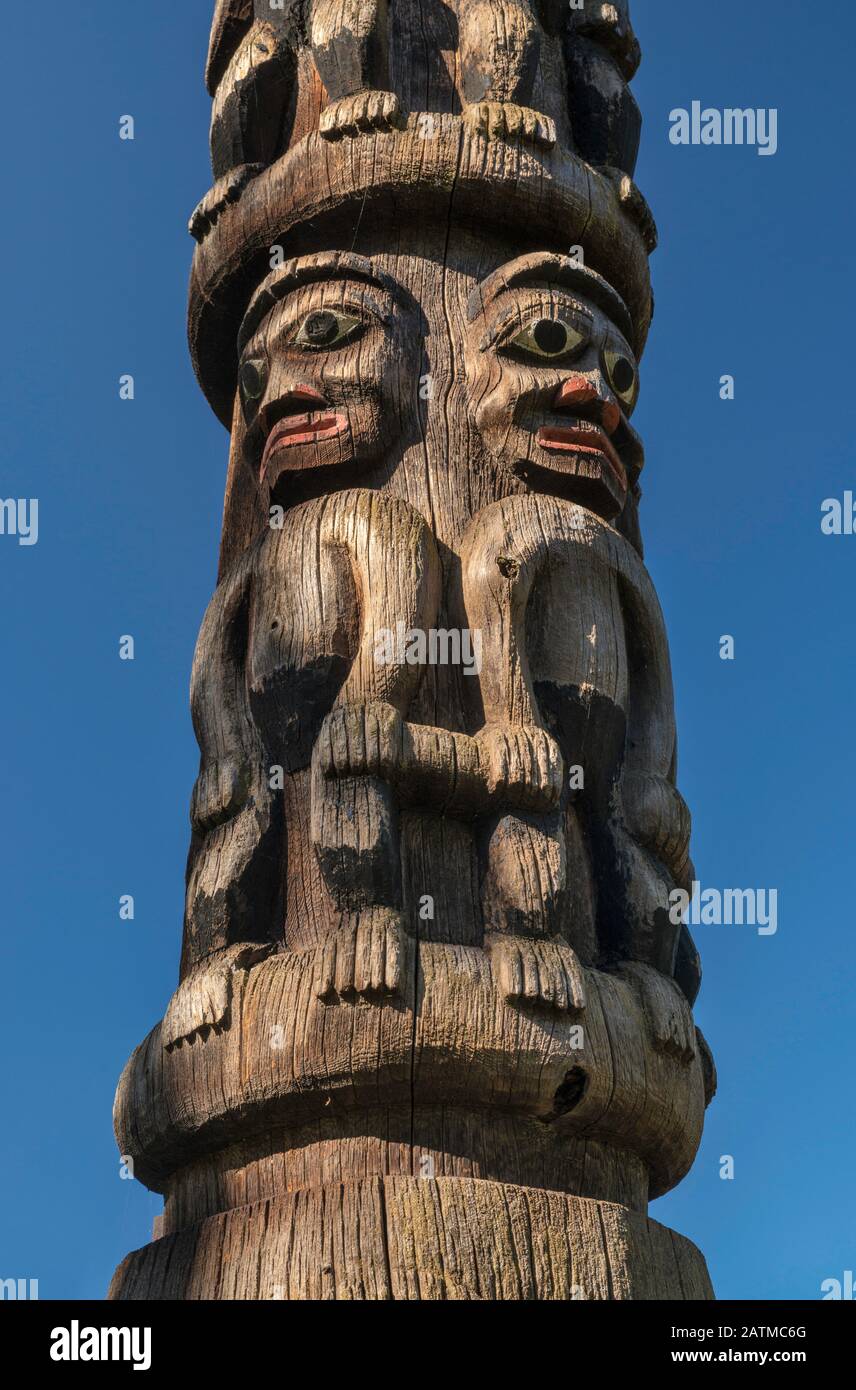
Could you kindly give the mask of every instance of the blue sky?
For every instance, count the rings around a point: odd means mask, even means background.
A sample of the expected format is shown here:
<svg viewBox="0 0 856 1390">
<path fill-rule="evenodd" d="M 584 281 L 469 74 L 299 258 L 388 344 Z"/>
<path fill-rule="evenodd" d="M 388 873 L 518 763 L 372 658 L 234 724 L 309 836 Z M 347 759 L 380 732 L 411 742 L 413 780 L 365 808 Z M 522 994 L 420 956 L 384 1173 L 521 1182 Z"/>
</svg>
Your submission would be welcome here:
<svg viewBox="0 0 856 1390">
<path fill-rule="evenodd" d="M 6 215 L 0 230 L 7 330 L 0 345 L 0 495 L 41 499 L 37 546 L 0 537 L 5 677 L 0 688 L 4 829 L 0 851 L 4 931 L 0 1277 L 39 1278 L 41 1297 L 102 1297 L 117 1261 L 147 1240 L 160 1199 L 120 1177 L 109 1112 L 124 1060 L 161 1014 L 177 977 L 189 795 L 198 763 L 186 699 L 194 641 L 214 580 L 228 440 L 195 385 L 184 342 L 189 212 L 207 187 L 207 99 L 202 82 L 210 0 L 53 4 L 13 7 L 3 22 L 12 61 L 4 70 Z M 856 762 L 849 730 L 854 702 L 853 604 L 856 537 L 821 535 L 821 502 L 856 487 L 850 371 L 853 218 L 851 68 L 856 12 L 845 0 L 830 0 L 821 26 L 800 0 L 757 0 L 745 7 L 636 0 L 632 10 L 646 57 L 634 88 L 646 119 L 638 179 L 658 218 L 662 242 L 652 261 L 657 307 L 635 422 L 648 446 L 643 521 L 648 561 L 671 633 L 681 745 L 680 786 L 694 813 L 694 861 L 704 886 L 778 889 L 778 933 L 764 939 L 745 926 L 697 929 L 706 974 L 696 1015 L 716 1054 L 721 1084 L 693 1173 L 651 1212 L 702 1246 L 721 1298 L 819 1298 L 821 1282 L 855 1268 L 852 854 Z M 778 109 L 778 153 L 769 159 L 751 149 L 671 146 L 668 113 L 692 104 Z M 136 401 L 118 400 L 121 373 L 136 375 Z M 118 118 L 135 115 L 137 140 L 119 142 Z M 135 635 L 136 661 L 118 661 L 118 638 Z M 136 896 L 135 921 L 118 920 L 120 894 Z M 735 376 L 735 401 L 719 400 L 720 376 Z M 719 660 L 722 635 L 735 637 L 736 660 Z M 720 1179 L 720 1156 L 733 1155 L 735 1179 Z"/>
</svg>

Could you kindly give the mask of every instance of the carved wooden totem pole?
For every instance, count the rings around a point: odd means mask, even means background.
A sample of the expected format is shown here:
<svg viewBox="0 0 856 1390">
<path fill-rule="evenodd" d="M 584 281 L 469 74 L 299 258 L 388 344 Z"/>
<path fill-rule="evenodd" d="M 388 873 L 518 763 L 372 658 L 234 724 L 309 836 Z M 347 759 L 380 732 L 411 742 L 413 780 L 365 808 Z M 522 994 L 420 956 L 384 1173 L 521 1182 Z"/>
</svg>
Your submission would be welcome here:
<svg viewBox="0 0 856 1390">
<path fill-rule="evenodd" d="M 640 58 L 625 1 L 487 0 L 219 0 L 208 62 L 215 185 L 195 211 L 189 337 L 202 390 L 232 435 L 219 582 L 202 626 L 192 676 L 192 707 L 202 764 L 194 792 L 180 984 L 163 1018 L 130 1060 L 118 1087 L 115 1128 L 139 1179 L 166 1197 L 160 1238 L 119 1266 L 110 1295 L 122 1299 L 641 1299 L 713 1297 L 703 1258 L 691 1243 L 647 1218 L 648 1200 L 674 1187 L 692 1165 L 714 1081 L 712 1059 L 691 1018 L 700 969 L 690 936 L 670 910 L 670 894 L 691 881 L 688 810 L 678 792 L 671 675 L 661 609 L 642 560 L 638 514 L 643 448 L 630 423 L 652 303 L 647 261 L 656 231 L 633 177 L 641 117 L 628 85 Z"/>
</svg>

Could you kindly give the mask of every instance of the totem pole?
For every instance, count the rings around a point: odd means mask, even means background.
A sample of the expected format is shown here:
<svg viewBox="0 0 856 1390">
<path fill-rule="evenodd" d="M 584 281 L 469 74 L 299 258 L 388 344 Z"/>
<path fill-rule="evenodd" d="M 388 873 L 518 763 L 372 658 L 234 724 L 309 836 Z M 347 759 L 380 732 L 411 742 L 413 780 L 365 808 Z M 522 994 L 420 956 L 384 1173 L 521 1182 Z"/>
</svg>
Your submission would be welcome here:
<svg viewBox="0 0 856 1390">
<path fill-rule="evenodd" d="M 640 57 L 625 3 L 523 0 L 218 0 L 208 62 L 215 185 L 194 212 L 189 341 L 202 390 L 232 437 L 218 584 L 201 629 L 190 691 L 202 765 L 194 791 L 180 983 L 163 1017 L 126 1065 L 114 1110 L 119 1145 L 145 1184 L 166 1197 L 157 1239 L 119 1266 L 110 1296 L 123 1299 L 710 1299 L 705 1260 L 690 1242 L 647 1218 L 648 1201 L 678 1184 L 693 1162 L 715 1080 L 711 1056 L 691 1017 L 701 973 L 692 940 L 670 903 L 691 878 L 688 811 L 678 791 L 671 671 L 660 606 L 643 563 L 638 516 L 643 447 L 631 424 L 652 303 L 647 260 L 657 233 L 633 178 L 641 116 L 628 87 Z"/>
</svg>

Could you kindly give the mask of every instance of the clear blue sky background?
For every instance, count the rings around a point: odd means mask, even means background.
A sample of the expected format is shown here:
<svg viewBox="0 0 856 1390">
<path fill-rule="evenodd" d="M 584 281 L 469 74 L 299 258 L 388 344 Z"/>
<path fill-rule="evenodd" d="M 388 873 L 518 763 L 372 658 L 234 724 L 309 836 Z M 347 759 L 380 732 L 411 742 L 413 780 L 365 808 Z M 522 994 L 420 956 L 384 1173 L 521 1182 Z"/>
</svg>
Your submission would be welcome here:
<svg viewBox="0 0 856 1390">
<path fill-rule="evenodd" d="M 39 1278 L 41 1297 L 102 1297 L 116 1262 L 146 1241 L 161 1200 L 120 1176 L 109 1111 L 124 1060 L 161 1014 L 177 977 L 189 795 L 198 762 L 186 701 L 193 642 L 214 582 L 227 442 L 193 380 L 184 338 L 189 212 L 207 186 L 207 99 L 201 82 L 211 0 L 50 2 L 5 15 L 3 303 L 0 496 L 41 498 L 40 541 L 30 549 L 0 537 L 4 677 L 0 686 L 3 797 L 0 900 L 3 904 L 0 1277 Z M 672 0 L 634 0 L 645 60 L 635 88 L 646 119 L 638 179 L 658 217 L 662 243 L 652 262 L 658 303 L 636 422 L 648 446 L 644 523 L 648 561 L 670 624 L 681 741 L 680 785 L 695 815 L 694 859 L 705 886 L 778 888 L 779 934 L 766 940 L 739 926 L 698 929 L 706 974 L 697 1014 L 719 1061 L 720 1086 L 693 1174 L 652 1213 L 701 1244 L 721 1298 L 819 1298 L 821 1281 L 856 1267 L 853 1062 L 854 621 L 856 538 L 821 536 L 820 503 L 855 486 L 852 361 L 852 64 L 856 9 L 846 0 L 816 8 L 796 0 L 757 0 L 737 7 Z M 779 108 L 779 153 L 771 159 L 737 148 L 673 148 L 668 141 L 669 111 L 697 99 L 706 104 Z M 120 373 L 136 374 L 137 401 L 118 401 Z M 135 143 L 116 138 L 121 114 L 136 116 Z M 120 894 L 135 894 L 136 921 L 119 922 Z M 135 635 L 136 661 L 118 661 L 118 637 Z M 721 374 L 736 376 L 736 401 L 719 401 Z M 720 635 L 736 637 L 736 661 L 719 660 Z M 735 1180 L 720 1180 L 722 1154 L 734 1155 Z"/>
</svg>

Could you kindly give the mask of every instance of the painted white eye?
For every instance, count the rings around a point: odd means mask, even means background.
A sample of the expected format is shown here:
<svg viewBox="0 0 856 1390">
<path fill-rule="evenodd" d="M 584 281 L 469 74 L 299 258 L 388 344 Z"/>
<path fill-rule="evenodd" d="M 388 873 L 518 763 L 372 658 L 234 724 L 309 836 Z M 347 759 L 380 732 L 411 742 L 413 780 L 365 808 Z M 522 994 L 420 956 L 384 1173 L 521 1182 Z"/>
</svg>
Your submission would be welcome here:
<svg viewBox="0 0 856 1390">
<path fill-rule="evenodd" d="M 605 363 L 610 384 L 622 403 L 629 407 L 635 402 L 638 388 L 638 377 L 636 367 L 633 361 L 625 354 L 608 349 L 604 354 Z"/>
<path fill-rule="evenodd" d="M 543 317 L 533 321 L 511 339 L 508 345 L 543 360 L 557 360 L 577 353 L 588 341 L 588 334 L 582 331 L 574 324 L 562 318 Z"/>
<path fill-rule="evenodd" d="M 300 325 L 294 340 L 296 344 L 309 349 L 329 349 L 340 346 L 351 339 L 362 325 L 362 321 L 351 315 L 331 310 L 317 310 L 307 315 Z"/>
</svg>

